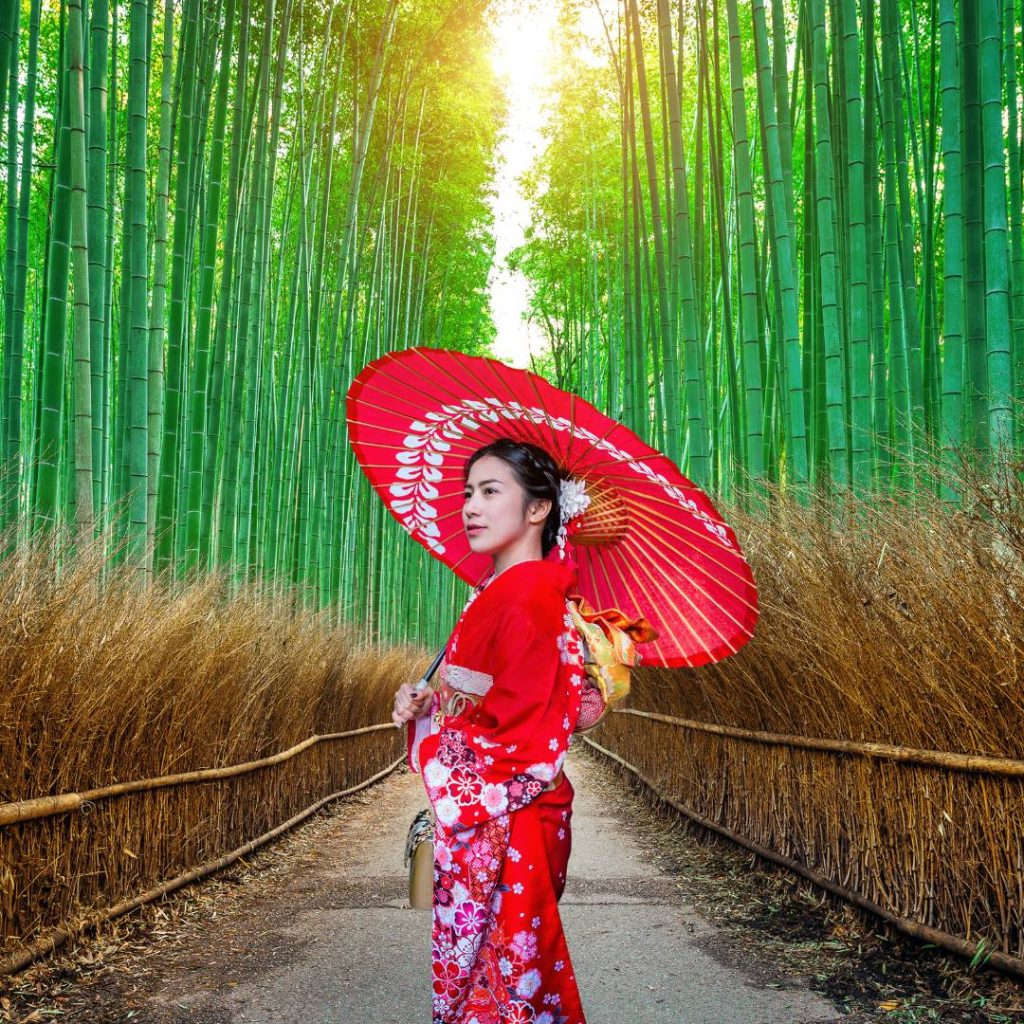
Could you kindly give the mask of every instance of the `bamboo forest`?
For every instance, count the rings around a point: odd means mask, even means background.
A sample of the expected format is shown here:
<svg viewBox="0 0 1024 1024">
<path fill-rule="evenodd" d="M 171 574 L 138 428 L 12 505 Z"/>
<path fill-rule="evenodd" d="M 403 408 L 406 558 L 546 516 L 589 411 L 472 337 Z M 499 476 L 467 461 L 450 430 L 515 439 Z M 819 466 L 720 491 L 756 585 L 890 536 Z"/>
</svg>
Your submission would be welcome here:
<svg viewBox="0 0 1024 1024">
<path fill-rule="evenodd" d="M 301 594 L 304 602 L 343 609 L 350 594 L 387 635 L 400 636 L 415 601 L 451 603 L 439 566 L 425 570 L 358 476 L 345 439 L 344 388 L 361 365 L 385 350 L 421 344 L 485 353 L 495 334 L 486 288 L 495 249 L 488 195 L 504 96 L 486 54 L 489 4 L 440 0 L 81 0 L 5 0 L 0 43 L 4 143 L 3 522 L 17 538 L 63 522 L 82 538 L 102 535 L 144 579 L 228 567 L 241 578 L 259 574 Z M 543 149 L 525 177 L 533 219 L 508 262 L 529 281 L 529 317 L 546 341 L 532 367 L 624 423 L 675 460 L 691 480 L 724 500 L 749 498 L 766 479 L 792 494 L 946 491 L 939 468 L 959 449 L 993 462 L 1017 452 L 1024 369 L 1024 241 L 1019 78 L 1024 8 L 1008 0 L 625 1 L 616 6 L 566 2 Z M 582 44 L 578 21 L 585 13 L 601 27 Z"/>
<path fill-rule="evenodd" d="M 1024 0 L 0 0 L 0 980 L 0 1022 L 409 1021 L 433 1004 L 434 1024 L 583 1024 L 590 1019 L 747 1024 L 781 1021 L 1013 1024 L 1024 1012 Z M 526 497 L 551 501 L 528 526 Z"/>
</svg>

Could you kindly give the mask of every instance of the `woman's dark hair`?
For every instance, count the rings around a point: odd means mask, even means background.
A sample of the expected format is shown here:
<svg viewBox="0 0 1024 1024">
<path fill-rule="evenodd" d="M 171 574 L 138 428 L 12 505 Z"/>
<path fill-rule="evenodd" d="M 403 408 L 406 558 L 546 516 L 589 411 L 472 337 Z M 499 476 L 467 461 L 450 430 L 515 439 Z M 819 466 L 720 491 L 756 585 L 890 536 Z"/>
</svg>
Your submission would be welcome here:
<svg viewBox="0 0 1024 1024">
<path fill-rule="evenodd" d="M 542 448 L 532 443 L 505 438 L 501 438 L 475 451 L 467 460 L 464 469 L 464 479 L 468 480 L 469 473 L 474 463 L 483 456 L 494 456 L 509 465 L 524 491 L 523 514 L 531 502 L 546 499 L 551 500 L 551 507 L 543 527 L 541 539 L 542 557 L 546 557 L 555 543 L 560 524 L 559 507 L 559 490 L 561 474 L 553 458 Z"/>
</svg>

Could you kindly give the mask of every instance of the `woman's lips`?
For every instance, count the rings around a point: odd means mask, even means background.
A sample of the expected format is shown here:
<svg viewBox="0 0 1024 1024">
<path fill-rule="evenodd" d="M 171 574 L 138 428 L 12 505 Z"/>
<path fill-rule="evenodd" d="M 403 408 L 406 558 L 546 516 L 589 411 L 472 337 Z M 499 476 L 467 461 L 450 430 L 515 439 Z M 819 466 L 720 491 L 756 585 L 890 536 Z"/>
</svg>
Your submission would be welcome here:
<svg viewBox="0 0 1024 1024">
<path fill-rule="evenodd" d="M 477 533 L 481 531 L 486 528 L 480 526 L 471 526 L 467 527 L 468 534 L 473 534 Z"/>
</svg>

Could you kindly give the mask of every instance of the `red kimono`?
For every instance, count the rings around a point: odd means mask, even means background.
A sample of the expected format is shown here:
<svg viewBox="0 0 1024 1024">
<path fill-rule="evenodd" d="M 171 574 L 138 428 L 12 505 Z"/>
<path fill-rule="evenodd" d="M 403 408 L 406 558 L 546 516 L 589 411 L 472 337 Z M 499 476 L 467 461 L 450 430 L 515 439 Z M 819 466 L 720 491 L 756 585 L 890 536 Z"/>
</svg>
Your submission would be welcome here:
<svg viewBox="0 0 1024 1024">
<path fill-rule="evenodd" d="M 568 611 L 566 595 L 575 588 L 576 570 L 556 561 L 532 560 L 513 564 L 472 592 L 450 639 L 440 668 L 442 685 L 427 714 L 409 725 L 409 767 L 421 772 L 435 814 L 433 915 L 432 920 L 433 1024 L 586 1024 L 558 909 L 570 853 L 573 788 L 561 770 L 580 709 L 584 673 L 582 643 Z"/>
</svg>

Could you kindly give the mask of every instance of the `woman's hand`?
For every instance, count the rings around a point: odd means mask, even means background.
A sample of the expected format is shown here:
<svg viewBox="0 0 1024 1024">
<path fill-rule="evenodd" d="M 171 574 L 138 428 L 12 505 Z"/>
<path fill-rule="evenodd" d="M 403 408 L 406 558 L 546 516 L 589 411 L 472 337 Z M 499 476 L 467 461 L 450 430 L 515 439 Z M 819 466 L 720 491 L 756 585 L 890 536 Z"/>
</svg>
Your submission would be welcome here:
<svg viewBox="0 0 1024 1024">
<path fill-rule="evenodd" d="M 434 692 L 429 686 L 418 692 L 412 684 L 402 684 L 395 693 L 394 708 L 392 719 L 396 727 L 400 727 L 408 721 L 418 718 L 429 712 L 431 702 Z"/>
</svg>

